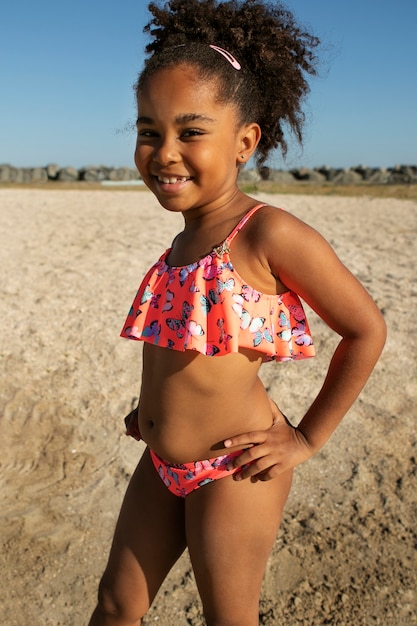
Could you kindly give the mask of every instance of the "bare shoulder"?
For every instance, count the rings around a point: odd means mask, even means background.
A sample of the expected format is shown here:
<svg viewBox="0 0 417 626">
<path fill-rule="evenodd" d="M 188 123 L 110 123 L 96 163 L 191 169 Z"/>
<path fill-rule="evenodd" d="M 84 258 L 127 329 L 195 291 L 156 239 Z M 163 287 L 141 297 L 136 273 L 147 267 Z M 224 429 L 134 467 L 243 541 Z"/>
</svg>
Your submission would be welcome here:
<svg viewBox="0 0 417 626">
<path fill-rule="evenodd" d="M 341 334 L 354 331 L 352 320 L 363 318 L 363 310 L 367 311 L 368 319 L 374 323 L 380 316 L 378 309 L 370 296 L 358 280 L 341 261 L 331 246 L 319 232 L 301 220 L 286 211 L 268 205 L 262 211 L 254 230 L 255 244 L 258 250 L 262 249 L 271 272 L 289 289 L 297 293 L 335 330 Z"/>
<path fill-rule="evenodd" d="M 254 217 L 250 232 L 251 242 L 260 255 L 264 255 L 267 263 L 275 275 L 281 276 L 290 272 L 294 262 L 298 261 L 302 256 L 316 253 L 319 247 L 331 254 L 332 249 L 322 236 L 313 228 L 284 209 L 270 205 L 266 205 Z"/>
</svg>

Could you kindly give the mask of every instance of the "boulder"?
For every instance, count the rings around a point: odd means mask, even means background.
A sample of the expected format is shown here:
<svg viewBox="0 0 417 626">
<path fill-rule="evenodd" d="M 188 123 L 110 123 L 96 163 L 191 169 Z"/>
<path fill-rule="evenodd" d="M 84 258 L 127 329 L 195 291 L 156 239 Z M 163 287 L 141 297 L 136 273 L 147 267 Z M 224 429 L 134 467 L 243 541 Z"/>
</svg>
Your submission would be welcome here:
<svg viewBox="0 0 417 626">
<path fill-rule="evenodd" d="M 391 184 L 406 184 L 417 183 L 417 170 L 415 166 L 398 165 L 393 168 L 390 171 L 388 182 Z"/>
<path fill-rule="evenodd" d="M 24 174 L 23 169 L 14 167 L 12 166 L 8 166 L 8 178 L 9 178 L 8 182 L 11 182 L 20 183 L 24 182 Z"/>
<path fill-rule="evenodd" d="M 110 170 L 108 178 L 112 181 L 119 182 L 117 181 L 122 181 L 139 180 L 139 174 L 136 169 L 125 167 L 121 167 L 119 168 L 115 168 Z"/>
<path fill-rule="evenodd" d="M 356 172 L 350 169 L 346 169 L 340 171 L 332 177 L 331 181 L 333 184 L 344 185 L 352 185 L 360 183 L 363 181 L 362 176 Z"/>
<path fill-rule="evenodd" d="M 71 182 L 78 181 L 79 179 L 79 174 L 77 170 L 75 168 L 71 167 L 65 167 L 60 170 L 56 180 L 58 180 L 62 182 Z"/>
<path fill-rule="evenodd" d="M 6 164 L 0 164 L 0 183 L 6 183 L 10 182 L 10 166 Z"/>
<path fill-rule="evenodd" d="M 33 168 L 29 169 L 28 173 L 28 177 L 30 182 L 45 182 L 48 180 L 48 176 L 46 168 L 42 168 L 38 167 L 37 168 Z"/>
<path fill-rule="evenodd" d="M 82 168 L 79 172 L 79 178 L 84 181 L 91 182 L 97 182 L 105 180 L 107 178 L 106 173 L 107 173 L 102 167 L 96 166 L 87 166 Z"/>
<path fill-rule="evenodd" d="M 297 168 L 299 169 L 290 170 L 295 179 L 301 181 L 306 181 L 320 184 L 326 181 L 325 175 L 316 170 L 314 170 L 307 168 Z"/>
<path fill-rule="evenodd" d="M 46 165 L 46 170 L 48 178 L 48 179 L 52 180 L 56 180 L 58 177 L 60 170 L 60 166 L 54 163 L 53 163 Z"/>
<path fill-rule="evenodd" d="M 275 183 L 284 185 L 288 184 L 291 185 L 296 183 L 296 179 L 294 177 L 289 171 L 275 170 L 271 170 L 269 180 Z"/>
<path fill-rule="evenodd" d="M 325 165 L 318 167 L 313 170 L 324 176 L 324 177 L 327 181 L 331 181 L 337 174 L 340 170 L 331 167 L 326 165 Z"/>
<path fill-rule="evenodd" d="M 365 180 L 369 184 L 376 184 L 374 185 L 386 184 L 388 183 L 390 174 L 386 168 L 374 168 L 368 170 Z"/>
<path fill-rule="evenodd" d="M 271 172 L 271 168 L 267 166 L 264 165 L 259 168 L 258 172 L 261 179 L 261 180 L 265 181 L 270 179 Z"/>
<path fill-rule="evenodd" d="M 242 168 L 239 172 L 238 178 L 239 182 L 249 182 L 253 183 L 255 182 L 259 182 L 260 178 L 258 171 L 254 169 L 250 169 Z"/>
</svg>

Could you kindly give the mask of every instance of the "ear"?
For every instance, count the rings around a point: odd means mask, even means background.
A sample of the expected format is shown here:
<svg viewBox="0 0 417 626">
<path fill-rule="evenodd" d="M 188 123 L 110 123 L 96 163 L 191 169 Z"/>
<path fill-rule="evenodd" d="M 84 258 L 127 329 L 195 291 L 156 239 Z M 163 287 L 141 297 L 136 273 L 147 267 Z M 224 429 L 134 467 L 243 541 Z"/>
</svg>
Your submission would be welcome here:
<svg viewBox="0 0 417 626">
<path fill-rule="evenodd" d="M 238 153 L 236 158 L 237 164 L 243 164 L 247 163 L 255 151 L 261 137 L 261 130 L 259 125 L 255 123 L 249 123 L 251 124 L 246 124 L 241 127 L 238 134 Z"/>
</svg>

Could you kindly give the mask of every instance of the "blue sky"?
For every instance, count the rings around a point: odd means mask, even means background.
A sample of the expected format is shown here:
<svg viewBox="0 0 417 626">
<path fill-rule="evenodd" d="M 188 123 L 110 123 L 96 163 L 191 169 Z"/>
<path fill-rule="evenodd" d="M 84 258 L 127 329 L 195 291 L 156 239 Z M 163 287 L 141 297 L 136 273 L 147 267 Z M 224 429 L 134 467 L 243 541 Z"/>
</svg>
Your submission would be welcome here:
<svg viewBox="0 0 417 626">
<path fill-rule="evenodd" d="M 147 2 L 140 0 L 73 0 L 67 3 L 48 0 L 10 0 L 2 7 L 0 27 L 0 162 L 25 167 L 44 165 L 51 162 L 78 167 L 91 164 L 103 164 L 111 166 L 133 165 L 135 107 L 132 86 L 143 61 L 144 37 L 141 30 L 148 19 Z M 386 167 L 417 163 L 417 39 L 415 32 L 417 21 L 417 4 L 416 0 L 320 0 L 287 0 L 286 5 L 323 40 L 325 47 L 321 76 L 311 81 L 311 94 L 307 102 L 304 146 L 302 150 L 294 143 L 284 164 L 278 155 L 271 160 L 271 165 L 284 168 L 327 165 L 345 167 L 361 164 Z"/>
</svg>

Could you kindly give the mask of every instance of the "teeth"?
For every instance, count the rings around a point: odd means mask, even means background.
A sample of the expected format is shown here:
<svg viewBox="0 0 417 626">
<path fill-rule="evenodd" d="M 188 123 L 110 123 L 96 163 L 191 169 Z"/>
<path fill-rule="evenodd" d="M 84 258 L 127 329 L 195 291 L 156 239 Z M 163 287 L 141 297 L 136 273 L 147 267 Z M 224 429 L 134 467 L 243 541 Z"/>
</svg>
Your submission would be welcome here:
<svg viewBox="0 0 417 626">
<path fill-rule="evenodd" d="M 174 184 L 178 182 L 185 182 L 189 179 L 186 177 L 166 177 L 158 176 L 158 180 L 163 183 L 166 184 Z"/>
</svg>

